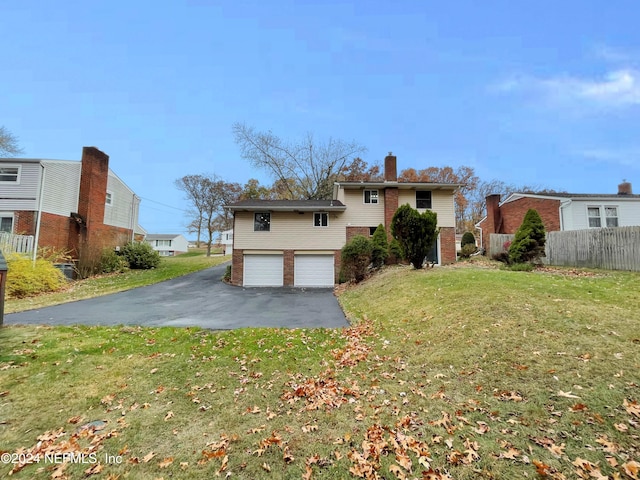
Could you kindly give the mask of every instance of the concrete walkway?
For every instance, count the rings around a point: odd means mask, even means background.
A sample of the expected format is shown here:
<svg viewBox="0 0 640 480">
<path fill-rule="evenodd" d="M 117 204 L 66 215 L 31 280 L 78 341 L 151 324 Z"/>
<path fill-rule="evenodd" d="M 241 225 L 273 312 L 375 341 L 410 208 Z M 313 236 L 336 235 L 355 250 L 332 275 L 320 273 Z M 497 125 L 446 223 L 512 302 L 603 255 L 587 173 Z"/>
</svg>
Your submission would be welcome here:
<svg viewBox="0 0 640 480">
<path fill-rule="evenodd" d="M 246 327 L 325 328 L 343 327 L 349 325 L 331 289 L 267 288 L 246 288 L 230 286 L 220 281 L 227 265 L 223 264 L 208 269 L 164 282 L 119 293 L 35 310 L 5 315 L 4 324 L 93 325 L 115 325 L 170 326 L 179 327 L 196 326 L 208 329 L 230 329 Z"/>
</svg>

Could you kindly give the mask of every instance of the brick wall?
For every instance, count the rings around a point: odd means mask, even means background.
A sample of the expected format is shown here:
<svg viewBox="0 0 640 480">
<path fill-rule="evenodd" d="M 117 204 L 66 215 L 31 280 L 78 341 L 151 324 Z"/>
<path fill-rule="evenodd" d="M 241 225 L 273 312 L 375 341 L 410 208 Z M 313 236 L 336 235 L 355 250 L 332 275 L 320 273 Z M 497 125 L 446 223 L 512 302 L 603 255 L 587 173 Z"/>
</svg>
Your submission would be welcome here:
<svg viewBox="0 0 640 480">
<path fill-rule="evenodd" d="M 347 226 L 346 229 L 346 242 L 349 242 L 354 236 L 358 235 L 362 235 L 368 238 L 370 235 L 370 229 L 369 227 L 365 227 Z"/>
<path fill-rule="evenodd" d="M 440 262 L 442 265 L 454 263 L 457 261 L 456 255 L 455 228 L 451 227 L 440 227 L 440 253 L 441 255 Z"/>
<path fill-rule="evenodd" d="M 387 236 L 389 243 L 392 239 L 391 232 L 391 225 L 393 217 L 399 206 L 399 192 L 397 188 L 385 188 L 384 193 L 384 211 L 385 221 L 384 225 L 387 232 Z"/>
<path fill-rule="evenodd" d="M 525 197 L 519 199 L 502 205 L 499 208 L 494 202 L 496 196 L 499 203 L 500 198 L 498 194 L 487 197 L 487 218 L 480 225 L 482 231 L 483 241 L 483 247 L 488 253 L 489 247 L 490 234 L 494 233 L 515 234 L 522 222 L 526 213 L 529 209 L 535 209 L 539 214 L 547 232 L 560 230 L 560 221 L 559 214 L 560 200 Z"/>
<path fill-rule="evenodd" d="M 334 255 L 334 281 L 336 284 L 339 283 L 339 278 L 341 266 L 341 250 L 335 250 Z"/>
<path fill-rule="evenodd" d="M 33 211 L 14 211 L 14 221 L 13 232 L 20 235 L 35 235 L 36 216 L 37 212 Z"/>
<path fill-rule="evenodd" d="M 283 276 L 283 286 L 294 286 L 294 273 L 295 267 L 294 250 L 283 250 L 283 269 L 284 267 Z"/>
<path fill-rule="evenodd" d="M 244 250 L 240 249 L 234 249 L 232 255 L 232 261 L 231 284 L 238 286 L 243 286 L 243 270 L 244 254 Z"/>
</svg>

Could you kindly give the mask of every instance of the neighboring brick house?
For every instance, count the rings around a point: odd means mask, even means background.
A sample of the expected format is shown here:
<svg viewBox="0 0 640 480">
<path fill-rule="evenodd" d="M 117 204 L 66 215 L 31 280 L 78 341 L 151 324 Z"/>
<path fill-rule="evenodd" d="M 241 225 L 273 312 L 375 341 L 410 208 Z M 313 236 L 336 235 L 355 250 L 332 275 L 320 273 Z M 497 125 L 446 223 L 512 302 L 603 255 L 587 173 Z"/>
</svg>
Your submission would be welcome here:
<svg viewBox="0 0 640 480">
<path fill-rule="evenodd" d="M 511 193 L 502 203 L 499 195 L 490 195 L 486 197 L 487 215 L 475 225 L 481 232 L 481 242 L 484 249 L 489 252 L 490 233 L 515 234 L 529 209 L 534 209 L 539 213 L 547 232 L 607 227 L 630 226 L 640 225 L 640 195 L 633 195 L 631 183 L 625 182 L 619 185 L 617 194 L 581 194 L 561 193 L 545 194 L 523 193 Z"/>
<path fill-rule="evenodd" d="M 188 251 L 188 241 L 182 234 L 148 234 L 144 240 L 151 245 L 154 250 L 158 251 L 160 256 L 174 256 Z"/>
<path fill-rule="evenodd" d="M 138 226 L 138 216 L 140 199 L 109 167 L 109 156 L 94 147 L 84 147 L 81 161 L 8 158 L 0 159 L 0 227 L 3 231 L 34 236 L 38 247 L 50 247 L 60 250 L 68 250 L 75 259 L 93 258 L 101 252 L 103 248 L 121 246 L 135 238 L 141 239 L 145 231 Z"/>
<path fill-rule="evenodd" d="M 336 182 L 332 200 L 303 200 L 297 201 L 275 200 L 246 200 L 227 206 L 234 213 L 232 271 L 232 284 L 241 286 L 285 286 L 326 287 L 335 285 L 339 273 L 341 248 L 356 234 L 370 236 L 379 224 L 383 224 L 389 233 L 392 218 L 399 205 L 407 204 L 422 211 L 428 209 L 437 213 L 440 235 L 434 247 L 431 260 L 439 264 L 456 262 L 455 235 L 454 192 L 461 185 L 444 183 L 419 183 L 397 182 L 396 156 L 390 155 L 385 158 L 385 180 L 380 182 Z"/>
</svg>

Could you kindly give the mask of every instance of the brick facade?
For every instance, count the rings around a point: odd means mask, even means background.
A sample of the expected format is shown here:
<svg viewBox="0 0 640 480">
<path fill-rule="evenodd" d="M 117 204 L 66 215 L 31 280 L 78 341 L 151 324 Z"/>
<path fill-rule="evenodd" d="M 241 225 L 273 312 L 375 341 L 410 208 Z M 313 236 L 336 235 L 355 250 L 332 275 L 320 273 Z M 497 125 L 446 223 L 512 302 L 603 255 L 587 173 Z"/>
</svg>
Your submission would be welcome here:
<svg viewBox="0 0 640 480">
<path fill-rule="evenodd" d="M 455 228 L 451 227 L 440 227 L 440 256 L 441 254 L 440 263 L 442 265 L 454 263 L 457 261 L 457 256 L 455 238 Z"/>
<path fill-rule="evenodd" d="M 82 152 L 80 187 L 78 202 L 78 212 L 74 212 L 81 216 L 77 220 L 71 216 L 63 216 L 45 212 L 40 214 L 39 247 L 51 247 L 57 250 L 66 251 L 75 259 L 93 261 L 99 256 L 104 248 L 121 246 L 131 241 L 133 232 L 131 229 L 116 227 L 104 224 L 106 194 L 109 171 L 109 156 L 94 147 L 84 147 Z M 14 216 L 14 232 L 29 235 L 36 235 L 37 211 L 15 211 Z"/>
<path fill-rule="evenodd" d="M 362 226 L 346 226 L 346 242 L 349 242 L 353 237 L 357 235 L 361 235 L 366 237 L 370 237 L 370 227 Z"/>
<path fill-rule="evenodd" d="M 487 217 L 479 224 L 482 231 L 482 247 L 489 252 L 489 241 L 491 233 L 510 234 L 515 234 L 522 222 L 526 213 L 529 209 L 535 209 L 539 214 L 547 232 L 560 230 L 560 218 L 559 214 L 560 200 L 528 197 L 523 197 L 513 201 L 500 205 L 500 195 L 491 195 L 486 198 L 487 208 Z"/>
<path fill-rule="evenodd" d="M 234 248 L 232 254 L 232 262 L 231 283 L 232 285 L 241 286 L 243 285 L 244 258 L 244 250 Z"/>
<path fill-rule="evenodd" d="M 294 286 L 295 268 L 295 259 L 293 250 L 283 250 L 283 265 L 284 270 L 283 275 L 283 286 Z"/>
</svg>

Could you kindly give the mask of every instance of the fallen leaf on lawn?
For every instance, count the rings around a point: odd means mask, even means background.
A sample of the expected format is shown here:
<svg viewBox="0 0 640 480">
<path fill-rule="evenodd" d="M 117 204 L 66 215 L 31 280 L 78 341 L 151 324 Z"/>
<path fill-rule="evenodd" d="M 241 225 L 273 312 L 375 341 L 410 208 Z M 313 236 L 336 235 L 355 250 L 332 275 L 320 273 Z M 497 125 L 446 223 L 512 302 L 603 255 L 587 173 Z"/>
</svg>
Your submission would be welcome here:
<svg viewBox="0 0 640 480">
<path fill-rule="evenodd" d="M 283 459 L 286 464 L 292 463 L 294 461 L 295 457 L 292 455 L 288 446 L 285 446 L 283 450 Z"/>
<path fill-rule="evenodd" d="M 101 403 L 107 405 L 111 405 L 114 399 L 115 399 L 115 395 L 114 394 L 111 394 L 107 395 L 101 399 Z"/>
<path fill-rule="evenodd" d="M 624 471 L 628 476 L 634 480 L 636 480 L 639 478 L 640 468 L 640 463 L 632 460 L 622 465 Z"/>
<path fill-rule="evenodd" d="M 403 471 L 398 465 L 392 464 L 389 468 L 389 472 L 394 474 L 396 478 L 400 480 L 403 480 L 408 479 Z"/>
<path fill-rule="evenodd" d="M 584 411 L 588 410 L 588 408 L 585 404 L 579 403 L 578 403 L 569 408 L 571 411 L 576 412 L 580 411 Z"/>
<path fill-rule="evenodd" d="M 151 451 L 142 459 L 144 463 L 148 463 L 155 455 L 156 454 L 152 451 Z"/>
<path fill-rule="evenodd" d="M 82 419 L 82 417 L 80 416 L 74 416 L 68 419 L 68 423 L 72 424 L 76 424 L 80 422 Z"/>
<path fill-rule="evenodd" d="M 174 461 L 173 457 L 169 457 L 164 459 L 158 463 L 159 468 L 166 468 L 170 466 L 173 462 Z"/>
<path fill-rule="evenodd" d="M 184 470 L 188 468 L 189 464 L 188 462 L 180 462 L 180 468 Z"/>
<path fill-rule="evenodd" d="M 633 401 L 629 402 L 625 399 L 623 402 L 623 405 L 628 413 L 637 417 L 640 418 L 640 404 L 637 403 L 639 402 Z"/>
<path fill-rule="evenodd" d="M 218 471 L 218 473 L 224 472 L 227 469 L 228 465 L 229 458 L 226 454 L 222 461 L 222 463 Z"/>
<path fill-rule="evenodd" d="M 88 476 L 96 474 L 101 473 L 105 466 L 100 463 L 96 463 L 86 470 L 83 472 Z"/>
<path fill-rule="evenodd" d="M 158 370 L 158 368 L 153 368 L 150 372 L 150 374 L 155 374 Z"/>
<path fill-rule="evenodd" d="M 172 411 L 170 411 L 165 415 L 164 420 L 165 421 L 166 421 L 174 417 L 174 415 Z"/>
<path fill-rule="evenodd" d="M 565 392 L 561 390 L 559 390 L 557 394 L 558 396 L 566 398 L 578 399 L 581 397 L 574 395 L 573 395 L 571 391 L 567 392 Z"/>
<path fill-rule="evenodd" d="M 271 472 L 271 468 L 267 463 L 263 463 L 261 467 L 262 467 L 262 469 L 268 472 Z"/>
</svg>

